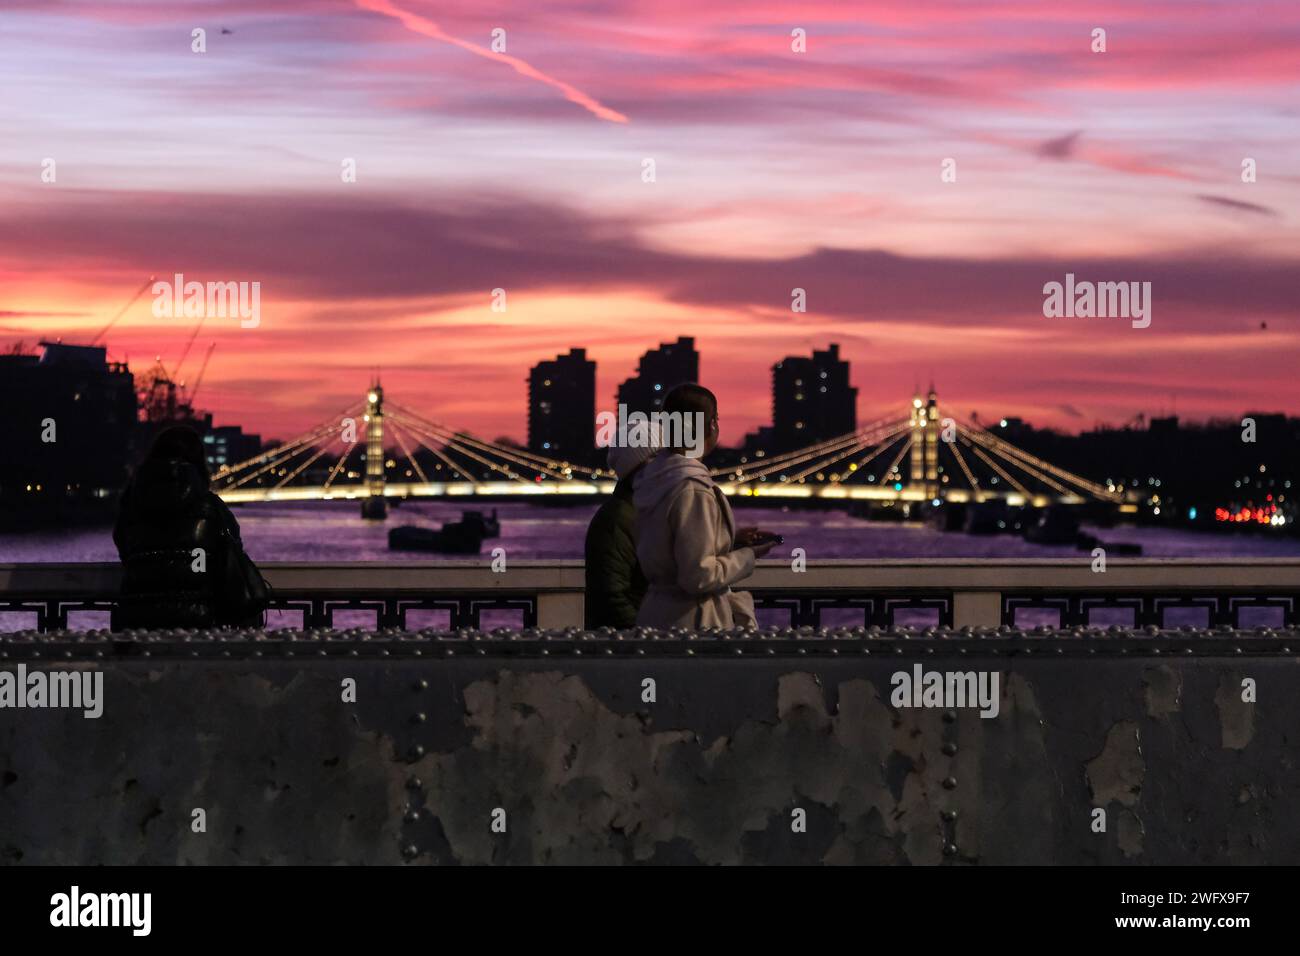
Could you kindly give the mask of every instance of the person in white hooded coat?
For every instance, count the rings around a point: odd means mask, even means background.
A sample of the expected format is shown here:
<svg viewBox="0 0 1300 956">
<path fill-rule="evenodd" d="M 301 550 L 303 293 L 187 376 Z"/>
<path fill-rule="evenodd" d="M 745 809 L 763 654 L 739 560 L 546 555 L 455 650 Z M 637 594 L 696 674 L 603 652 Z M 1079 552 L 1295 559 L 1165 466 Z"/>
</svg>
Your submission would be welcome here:
<svg viewBox="0 0 1300 956">
<path fill-rule="evenodd" d="M 698 415 L 703 427 L 703 439 L 688 447 L 664 449 L 641 468 L 634 484 L 633 501 L 636 508 L 637 559 L 648 582 L 648 591 L 635 620 L 638 625 L 662 628 L 754 626 L 756 622 L 752 596 L 731 589 L 753 572 L 756 560 L 771 549 L 773 536 L 752 528 L 736 530 L 732 509 L 700 458 L 718 445 L 717 399 L 700 385 L 679 385 L 664 399 L 664 412 Z"/>
</svg>

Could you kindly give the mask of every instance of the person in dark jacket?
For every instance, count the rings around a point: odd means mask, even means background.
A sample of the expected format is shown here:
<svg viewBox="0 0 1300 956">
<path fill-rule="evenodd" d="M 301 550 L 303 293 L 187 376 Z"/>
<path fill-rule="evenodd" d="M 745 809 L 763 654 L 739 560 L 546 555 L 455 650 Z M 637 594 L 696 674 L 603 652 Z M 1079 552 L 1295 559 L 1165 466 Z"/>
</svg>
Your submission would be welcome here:
<svg viewBox="0 0 1300 956">
<path fill-rule="evenodd" d="M 653 447 L 614 447 L 609 450 L 608 463 L 619 479 L 610 498 L 604 502 L 590 523 L 585 542 L 585 625 L 589 629 L 605 626 L 621 629 L 635 627 L 636 616 L 647 589 L 647 583 L 637 560 L 635 530 L 636 511 L 632 501 L 633 482 L 638 471 L 658 450 Z"/>
<path fill-rule="evenodd" d="M 171 426 L 161 431 L 124 492 L 113 536 L 124 569 L 118 603 L 112 614 L 111 629 L 206 628 L 225 625 L 247 626 L 260 623 L 262 614 L 234 608 L 227 576 L 228 563 L 234 560 L 234 548 L 242 551 L 238 523 L 229 509 L 210 488 L 203 444 L 199 434 L 187 426 Z"/>
</svg>

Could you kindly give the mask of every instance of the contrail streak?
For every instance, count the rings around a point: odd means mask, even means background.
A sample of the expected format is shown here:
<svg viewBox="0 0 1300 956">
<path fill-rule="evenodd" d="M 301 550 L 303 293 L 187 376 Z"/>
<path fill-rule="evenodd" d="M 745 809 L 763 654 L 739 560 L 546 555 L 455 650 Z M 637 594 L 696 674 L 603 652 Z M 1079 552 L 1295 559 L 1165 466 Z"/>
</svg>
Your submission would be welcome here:
<svg viewBox="0 0 1300 956">
<path fill-rule="evenodd" d="M 607 107 L 573 86 L 549 76 L 519 58 L 502 53 L 498 53 L 448 34 L 434 22 L 422 16 L 399 9 L 388 0 L 355 0 L 356 5 L 361 9 L 382 14 L 396 19 L 413 32 L 446 42 L 479 56 L 506 63 L 521 75 L 541 82 L 558 90 L 570 101 L 586 109 L 599 118 L 612 122 L 627 123 L 628 117 Z"/>
</svg>

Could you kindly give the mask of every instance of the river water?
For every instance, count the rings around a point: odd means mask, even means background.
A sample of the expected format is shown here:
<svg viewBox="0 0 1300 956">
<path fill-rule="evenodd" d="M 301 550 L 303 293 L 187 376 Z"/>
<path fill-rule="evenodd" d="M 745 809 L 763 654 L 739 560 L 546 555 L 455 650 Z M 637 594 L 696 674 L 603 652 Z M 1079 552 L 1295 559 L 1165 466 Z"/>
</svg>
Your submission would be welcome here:
<svg viewBox="0 0 1300 956">
<path fill-rule="evenodd" d="M 249 555 L 256 561 L 431 561 L 440 556 L 387 550 L 387 530 L 402 523 L 435 526 L 460 517 L 463 502 L 433 501 L 407 502 L 392 510 L 386 523 L 363 521 L 356 501 L 251 504 L 235 508 Z M 786 541 L 771 556 L 787 556 L 792 548 L 803 548 L 808 558 L 923 558 L 970 557 L 1033 558 L 1087 556 L 1070 546 L 1041 546 L 1011 535 L 981 536 L 941 532 L 926 525 L 870 522 L 836 511 L 746 507 L 737 511 L 738 524 L 758 526 L 783 535 Z M 582 558 L 585 530 L 597 504 L 541 506 L 524 502 L 497 503 L 502 537 L 484 542 L 484 557 L 499 546 L 513 559 Z M 1155 528 L 1122 526 L 1108 529 L 1084 528 L 1107 544 L 1123 542 L 1142 545 L 1143 557 L 1300 557 L 1300 537 L 1263 534 L 1213 534 Z M 109 528 L 81 528 L 72 530 L 0 535 L 0 562 L 84 562 L 117 560 Z"/>
</svg>

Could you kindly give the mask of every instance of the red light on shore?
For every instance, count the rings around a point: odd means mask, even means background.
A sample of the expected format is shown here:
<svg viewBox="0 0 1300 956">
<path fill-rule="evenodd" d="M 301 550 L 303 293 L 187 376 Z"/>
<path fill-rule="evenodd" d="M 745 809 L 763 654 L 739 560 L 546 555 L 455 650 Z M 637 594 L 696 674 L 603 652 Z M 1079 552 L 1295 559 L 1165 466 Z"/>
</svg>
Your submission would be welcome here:
<svg viewBox="0 0 1300 956">
<path fill-rule="evenodd" d="M 1225 508 L 1215 508 L 1215 521 L 1234 523 L 1251 522 L 1267 525 L 1273 524 L 1273 519 L 1278 511 L 1276 504 L 1270 504 L 1266 507 L 1252 508 L 1248 506 L 1234 513 Z"/>
</svg>

